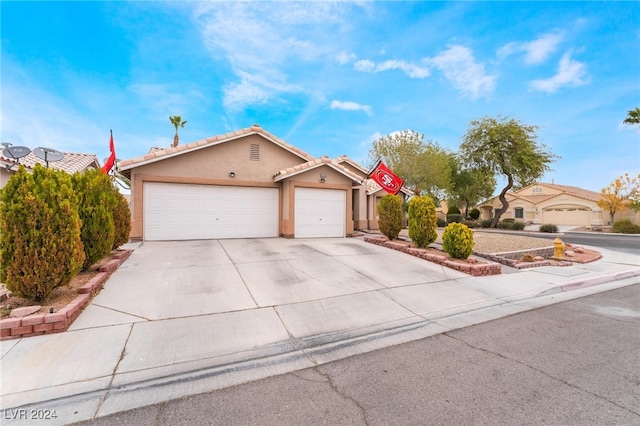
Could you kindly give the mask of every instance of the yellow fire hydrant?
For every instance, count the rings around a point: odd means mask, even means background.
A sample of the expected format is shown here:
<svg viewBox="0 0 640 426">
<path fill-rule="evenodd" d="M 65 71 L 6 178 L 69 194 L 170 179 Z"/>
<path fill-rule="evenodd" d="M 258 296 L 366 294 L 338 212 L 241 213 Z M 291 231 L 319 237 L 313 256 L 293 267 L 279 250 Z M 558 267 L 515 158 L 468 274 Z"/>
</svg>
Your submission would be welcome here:
<svg viewBox="0 0 640 426">
<path fill-rule="evenodd" d="M 558 237 L 554 240 L 554 258 L 562 258 L 565 245 L 562 240 Z"/>
</svg>

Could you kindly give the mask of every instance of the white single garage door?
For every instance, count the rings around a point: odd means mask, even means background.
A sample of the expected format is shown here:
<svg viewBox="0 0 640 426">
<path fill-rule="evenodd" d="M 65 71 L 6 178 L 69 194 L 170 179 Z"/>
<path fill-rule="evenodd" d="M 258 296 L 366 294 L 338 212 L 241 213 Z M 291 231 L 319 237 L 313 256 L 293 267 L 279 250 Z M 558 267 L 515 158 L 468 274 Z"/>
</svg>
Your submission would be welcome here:
<svg viewBox="0 0 640 426">
<path fill-rule="evenodd" d="M 184 184 L 155 183 L 147 182 L 144 186 L 144 240 L 184 240 L 207 239 L 249 238 L 277 237 L 279 233 L 278 220 L 279 190 L 275 188 L 261 188 Z"/>
<path fill-rule="evenodd" d="M 296 238 L 337 237 L 345 237 L 346 198 L 346 191 L 342 190 L 319 189 L 305 188 L 295 188 L 295 228 L 294 232 Z"/>
</svg>

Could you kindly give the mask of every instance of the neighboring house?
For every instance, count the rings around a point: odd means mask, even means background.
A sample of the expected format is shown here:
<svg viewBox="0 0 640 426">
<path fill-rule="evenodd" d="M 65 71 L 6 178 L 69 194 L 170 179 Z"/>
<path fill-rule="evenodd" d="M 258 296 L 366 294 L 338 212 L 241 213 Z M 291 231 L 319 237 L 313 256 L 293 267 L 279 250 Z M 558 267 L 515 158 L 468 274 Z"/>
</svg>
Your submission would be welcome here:
<svg viewBox="0 0 640 426">
<path fill-rule="evenodd" d="M 508 209 L 500 218 L 512 218 L 516 220 L 536 224 L 572 225 L 589 227 L 606 225 L 610 223 L 609 213 L 598 206 L 597 202 L 600 198 L 600 193 L 572 186 L 542 183 L 537 183 L 514 192 L 507 192 L 506 197 L 509 204 Z M 498 197 L 494 197 L 476 206 L 481 212 L 480 219 L 490 219 L 494 217 L 495 213 L 502 205 Z M 615 220 L 626 218 L 637 221 L 635 213 L 629 209 L 625 209 L 616 214 Z"/>
<path fill-rule="evenodd" d="M 376 216 L 366 208 L 380 197 L 380 189 L 372 191 L 362 179 L 368 171 L 345 157 L 333 160 L 328 157 L 316 158 L 278 138 L 258 125 L 183 145 L 159 150 L 153 148 L 147 155 L 118 162 L 117 169 L 131 180 L 132 239 L 153 240 L 172 240 L 283 237 L 292 238 L 341 237 L 353 235 L 356 229 L 364 229 L 377 224 Z"/>
<path fill-rule="evenodd" d="M 62 153 L 65 155 L 62 160 L 54 162 L 49 162 L 49 167 L 55 169 L 64 171 L 70 174 L 77 172 L 81 172 L 88 169 L 96 169 L 100 168 L 99 162 L 94 154 L 69 153 Z M 45 166 L 45 161 L 37 157 L 31 151 L 27 156 L 20 158 L 17 163 L 16 160 L 2 156 L 0 150 L 0 188 L 4 187 L 9 179 L 18 169 L 20 165 L 24 165 L 27 170 L 31 171 L 36 164 L 40 164 Z"/>
</svg>

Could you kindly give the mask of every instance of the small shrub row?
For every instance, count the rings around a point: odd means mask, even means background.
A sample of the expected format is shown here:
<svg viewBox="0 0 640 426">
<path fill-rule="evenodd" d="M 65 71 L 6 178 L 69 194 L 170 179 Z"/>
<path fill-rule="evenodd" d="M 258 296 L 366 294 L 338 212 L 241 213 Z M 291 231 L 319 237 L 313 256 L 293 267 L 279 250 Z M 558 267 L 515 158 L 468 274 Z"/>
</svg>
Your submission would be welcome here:
<svg viewBox="0 0 640 426">
<path fill-rule="evenodd" d="M 557 233 L 558 231 L 558 229 L 556 225 L 554 224 L 542 224 L 539 229 L 539 232 L 552 233 Z"/>
<path fill-rule="evenodd" d="M 511 218 L 506 218 L 498 223 L 497 227 L 500 229 L 515 230 L 523 230 L 525 227 L 525 223 L 520 221 L 515 221 L 515 219 Z"/>
<path fill-rule="evenodd" d="M 619 220 L 614 222 L 613 226 L 613 230 L 615 233 L 632 234 L 640 234 L 640 226 L 633 224 L 629 219 Z"/>
</svg>

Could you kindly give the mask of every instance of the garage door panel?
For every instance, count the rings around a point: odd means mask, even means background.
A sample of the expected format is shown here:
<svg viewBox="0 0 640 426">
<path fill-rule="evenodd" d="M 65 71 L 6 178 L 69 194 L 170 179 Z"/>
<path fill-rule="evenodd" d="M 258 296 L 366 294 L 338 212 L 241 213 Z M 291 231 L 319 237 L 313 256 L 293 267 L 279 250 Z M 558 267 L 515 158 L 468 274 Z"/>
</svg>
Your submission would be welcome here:
<svg viewBox="0 0 640 426">
<path fill-rule="evenodd" d="M 296 188 L 295 193 L 295 238 L 302 238 L 333 237 L 344 237 L 345 233 L 346 191 L 342 190 L 330 190 L 310 188 Z"/>
<path fill-rule="evenodd" d="M 174 240 L 278 237 L 278 205 L 279 193 L 277 188 L 258 188 L 181 184 L 153 183 L 144 183 L 144 240 Z"/>
</svg>

